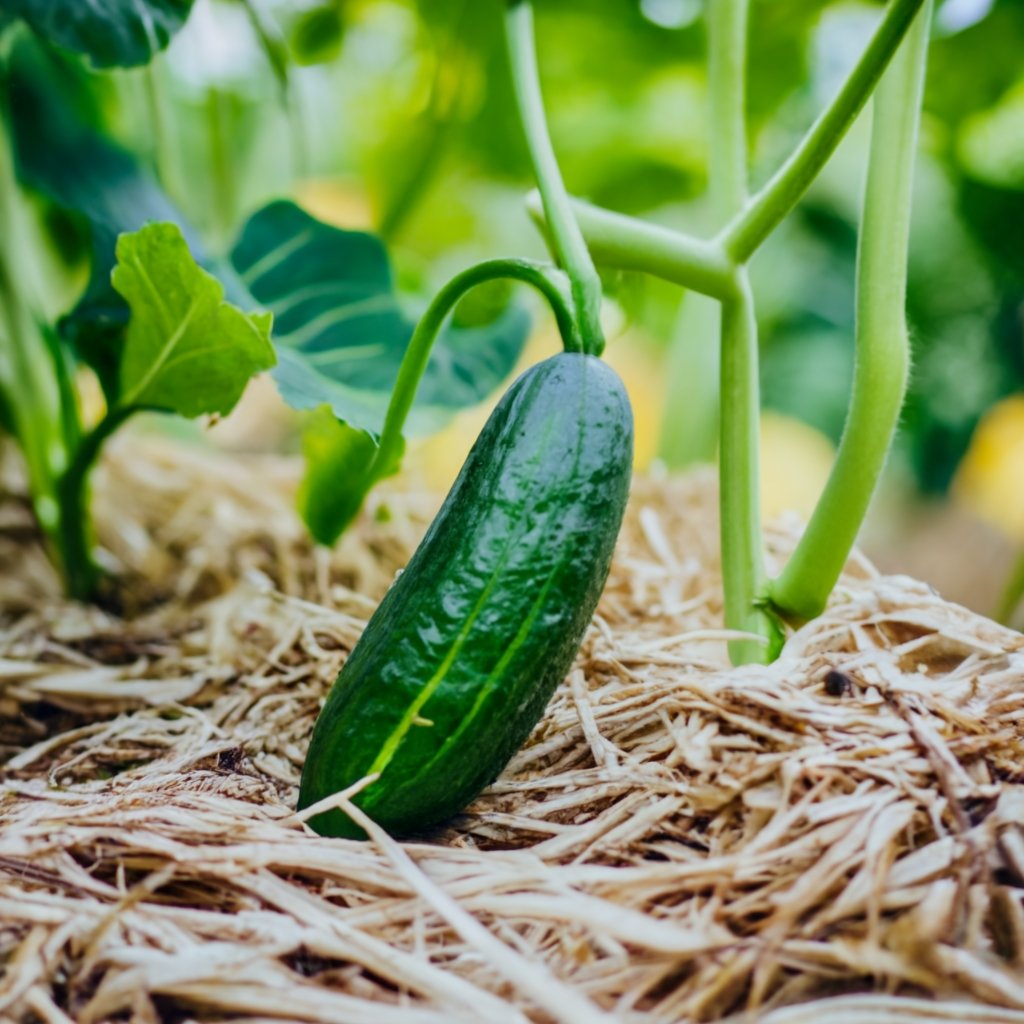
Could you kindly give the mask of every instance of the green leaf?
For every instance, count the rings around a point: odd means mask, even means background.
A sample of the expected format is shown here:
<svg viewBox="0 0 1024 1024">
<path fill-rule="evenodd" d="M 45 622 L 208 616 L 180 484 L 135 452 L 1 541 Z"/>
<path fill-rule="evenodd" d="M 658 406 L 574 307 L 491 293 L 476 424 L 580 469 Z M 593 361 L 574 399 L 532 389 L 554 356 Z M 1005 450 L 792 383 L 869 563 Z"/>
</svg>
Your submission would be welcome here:
<svg viewBox="0 0 1024 1024">
<path fill-rule="evenodd" d="M 297 63 L 304 66 L 326 63 L 336 58 L 340 52 L 344 34 L 345 26 L 339 4 L 335 2 L 326 5 L 312 8 L 299 14 L 291 29 L 289 42 L 292 55 Z"/>
<path fill-rule="evenodd" d="M 224 286 L 195 262 L 177 225 L 152 224 L 135 233 L 122 235 L 117 242 L 117 264 L 112 276 L 114 287 L 132 310 L 120 364 L 119 401 L 122 407 L 150 407 L 195 417 L 205 413 L 226 414 L 234 407 L 251 376 L 274 365 L 274 352 L 270 341 L 271 313 L 246 314 L 224 301 Z"/>
<path fill-rule="evenodd" d="M 395 290 L 388 254 L 380 240 L 369 233 L 339 230 L 319 222 L 292 203 L 280 201 L 259 210 L 246 225 L 231 257 L 237 272 L 256 300 L 276 314 L 274 338 L 280 360 L 274 377 L 285 400 L 297 409 L 311 409 L 327 403 L 345 423 L 375 435 L 380 433 L 390 394 L 416 321 L 404 309 Z M 478 403 L 499 386 L 513 370 L 528 335 L 529 318 L 524 309 L 509 304 L 486 324 L 460 325 L 457 317 L 440 332 L 407 425 L 410 434 L 437 430 L 458 410 Z"/>
<path fill-rule="evenodd" d="M 339 421 L 327 405 L 318 408 L 307 419 L 303 434 L 303 448 L 306 470 L 298 495 L 299 511 L 311 534 L 319 543 L 332 546 L 357 515 L 370 489 L 380 480 L 397 471 L 400 458 L 384 466 L 373 465 L 379 447 L 371 435 Z"/>
<path fill-rule="evenodd" d="M 35 0 L 6 0 L 6 12 L 22 18 L 41 36 L 50 43 L 86 56 L 96 67 L 135 66 L 147 63 L 156 52 L 165 48 L 173 35 L 185 23 L 192 6 L 192 0 Z"/>
</svg>

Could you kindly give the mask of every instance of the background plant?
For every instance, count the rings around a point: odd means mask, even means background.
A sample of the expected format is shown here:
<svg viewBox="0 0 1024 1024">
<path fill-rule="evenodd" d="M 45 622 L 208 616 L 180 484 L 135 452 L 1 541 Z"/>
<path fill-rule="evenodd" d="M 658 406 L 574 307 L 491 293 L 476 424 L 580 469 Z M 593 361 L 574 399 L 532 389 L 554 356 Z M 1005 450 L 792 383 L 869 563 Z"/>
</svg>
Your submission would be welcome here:
<svg viewBox="0 0 1024 1024">
<path fill-rule="evenodd" d="M 63 50 L 50 63 L 80 102 L 85 123 L 158 175 L 161 190 L 199 259 L 229 251 L 243 220 L 273 197 L 292 194 L 322 220 L 385 231 L 402 293 L 426 295 L 466 264 L 508 252 L 541 256 L 542 245 L 521 216 L 520 198 L 530 181 L 526 149 L 514 125 L 513 93 L 502 72 L 501 5 L 365 0 L 318 4 L 198 0 L 175 41 L 142 69 L 97 71 Z M 937 5 L 927 78 L 908 285 L 913 370 L 889 475 L 891 491 L 912 482 L 925 493 L 945 494 L 985 410 L 1020 388 L 1024 368 L 1020 311 L 1024 278 L 1019 256 L 1024 180 L 1013 154 L 1014 119 L 1019 117 L 1024 10 L 1012 0 L 971 3 L 949 0 Z M 717 224 L 708 199 L 708 90 L 705 4 L 670 0 L 624 3 L 548 0 L 537 13 L 541 65 L 560 162 L 571 190 L 603 206 L 707 236 Z M 845 417 L 853 354 L 854 268 L 862 156 L 868 124 L 864 118 L 750 267 L 757 309 L 763 399 L 767 410 L 796 416 L 837 442 Z M 752 188 L 764 181 L 835 91 L 883 10 L 877 3 L 751 1 L 747 102 Z M 714 395 L 713 324 L 688 294 L 638 271 L 598 267 L 604 279 L 610 356 L 629 370 L 637 353 L 657 364 L 668 345 L 674 375 L 661 453 L 673 466 L 714 456 Z M 29 220 L 43 221 L 45 253 L 37 291 L 40 310 L 52 324 L 72 305 L 89 252 L 80 221 L 59 211 L 46 187 L 34 193 Z M 640 375 L 641 408 L 653 421 L 664 373 Z M 810 453 L 790 452 L 793 476 L 809 472 Z M 493 305 L 477 300 L 485 318 L 505 301 L 498 293 Z M 1013 501 L 994 502 L 1007 518 Z M 78 169 L 103 166 L 90 157 Z"/>
</svg>

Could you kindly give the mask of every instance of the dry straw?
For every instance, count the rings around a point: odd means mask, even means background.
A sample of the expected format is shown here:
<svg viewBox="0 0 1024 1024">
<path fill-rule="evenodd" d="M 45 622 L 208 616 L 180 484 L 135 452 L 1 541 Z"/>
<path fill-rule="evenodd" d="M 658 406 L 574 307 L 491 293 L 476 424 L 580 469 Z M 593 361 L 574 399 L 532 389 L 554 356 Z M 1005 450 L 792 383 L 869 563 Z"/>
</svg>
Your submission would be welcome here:
<svg viewBox="0 0 1024 1024">
<path fill-rule="evenodd" d="M 773 1024 L 912 1022 L 1024 1022 L 1024 639 L 904 578 L 879 578 L 865 562 L 853 564 L 826 615 L 794 634 L 775 666 L 730 669 L 725 661 L 711 480 L 638 482 L 608 589 L 577 665 L 530 741 L 499 781 L 457 821 L 418 842 L 398 843 L 377 830 L 371 844 L 317 838 L 293 811 L 306 737 L 328 685 L 432 512 L 430 500 L 391 490 L 332 555 L 310 550 L 290 508 L 295 466 L 284 460 L 227 458 L 128 438 L 115 445 L 96 489 L 105 550 L 124 580 L 122 615 L 62 603 L 17 496 L 0 504 L 0 754 L 5 762 L 0 805 L 0 1020 L 58 1022 L 222 1020 L 422 1024 L 458 1022 L 751 1021 Z M 792 531 L 772 534 L 773 558 L 786 554 Z"/>
</svg>

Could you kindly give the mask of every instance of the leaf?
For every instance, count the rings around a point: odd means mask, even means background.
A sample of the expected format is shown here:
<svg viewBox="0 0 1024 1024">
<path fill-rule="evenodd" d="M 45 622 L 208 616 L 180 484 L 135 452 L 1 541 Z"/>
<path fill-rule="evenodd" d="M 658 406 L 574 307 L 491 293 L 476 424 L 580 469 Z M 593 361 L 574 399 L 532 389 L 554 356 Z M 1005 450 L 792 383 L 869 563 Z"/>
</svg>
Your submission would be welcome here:
<svg viewBox="0 0 1024 1024">
<path fill-rule="evenodd" d="M 165 48 L 173 35 L 185 23 L 192 6 L 192 0 L 26 0 L 6 0 L 6 12 L 22 18 L 45 40 L 60 47 L 85 55 L 96 67 L 131 66 L 146 64 L 156 52 Z"/>
<path fill-rule="evenodd" d="M 120 367 L 119 400 L 122 407 L 147 407 L 176 412 L 190 418 L 206 413 L 226 414 L 234 407 L 251 376 L 274 365 L 274 352 L 270 341 L 271 313 L 246 314 L 224 301 L 224 286 L 195 262 L 176 224 L 152 224 L 135 233 L 122 235 L 117 242 L 117 265 L 112 274 L 114 288 L 125 298 L 131 311 Z"/>
<path fill-rule="evenodd" d="M 289 44 L 293 57 L 298 64 L 305 66 L 327 63 L 337 57 L 340 52 L 345 30 L 345 25 L 339 3 L 334 2 L 304 11 L 299 14 L 291 28 Z"/>
<path fill-rule="evenodd" d="M 275 313 L 275 342 L 280 362 L 274 376 L 285 400 L 297 409 L 311 409 L 327 403 L 339 419 L 370 434 L 379 434 L 398 369 L 415 327 L 415 319 L 405 312 L 396 293 L 387 252 L 378 238 L 365 232 L 341 230 L 319 222 L 291 202 L 278 201 L 257 212 L 246 225 L 231 256 L 236 270 L 256 300 Z M 407 427 L 412 434 L 438 430 L 457 410 L 479 403 L 509 376 L 528 335 L 529 319 L 524 309 L 510 304 L 487 324 L 468 326 L 451 322 L 439 333 Z"/>
<path fill-rule="evenodd" d="M 151 174 L 132 155 L 103 136 L 94 126 L 95 114 L 81 99 L 88 93 L 81 78 L 72 67 L 62 69 L 27 40 L 16 47 L 11 62 L 11 125 L 18 178 L 59 206 L 82 217 L 87 224 L 92 250 L 92 273 L 86 291 L 74 309 L 60 323 L 60 335 L 71 344 L 79 358 L 96 372 L 110 405 L 115 405 L 118 365 L 129 308 L 111 286 L 110 275 L 115 263 L 115 243 L 119 233 L 138 230 L 148 221 L 172 221 L 180 225 L 191 251 L 205 263 L 198 240 Z"/>
<path fill-rule="evenodd" d="M 377 441 L 369 434 L 338 421 L 329 406 L 324 405 L 315 410 L 306 421 L 302 444 L 306 470 L 298 495 L 299 511 L 312 536 L 321 544 L 332 546 L 357 515 L 370 489 L 380 480 L 397 472 L 401 456 L 385 466 L 373 466 L 378 449 Z"/>
</svg>

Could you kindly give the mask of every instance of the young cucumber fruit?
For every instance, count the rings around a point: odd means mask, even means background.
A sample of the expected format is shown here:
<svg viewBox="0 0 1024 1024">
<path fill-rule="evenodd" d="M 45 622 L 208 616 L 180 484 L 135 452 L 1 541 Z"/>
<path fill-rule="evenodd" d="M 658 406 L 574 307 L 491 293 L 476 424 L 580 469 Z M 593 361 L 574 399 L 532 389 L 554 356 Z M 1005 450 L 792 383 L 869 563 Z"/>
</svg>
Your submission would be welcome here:
<svg viewBox="0 0 1024 1024">
<path fill-rule="evenodd" d="M 300 808 L 308 806 L 372 774 L 381 773 L 354 801 L 372 818 L 395 835 L 416 832 L 453 816 L 496 778 L 540 718 L 555 688 L 566 676 L 603 590 L 628 496 L 633 448 L 632 412 L 623 385 L 614 371 L 594 356 L 563 352 L 527 370 L 509 389 L 485 425 L 447 499 L 409 563 L 382 601 L 342 670 L 315 725 L 301 783 Z M 363 837 L 363 833 L 341 809 L 314 816 L 312 826 L 324 835 Z"/>
</svg>

